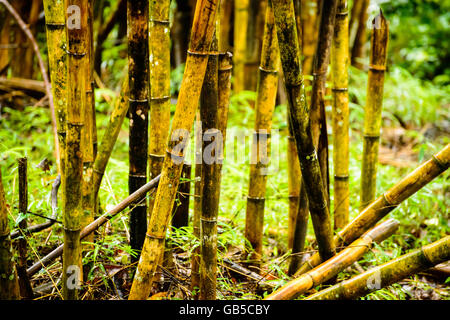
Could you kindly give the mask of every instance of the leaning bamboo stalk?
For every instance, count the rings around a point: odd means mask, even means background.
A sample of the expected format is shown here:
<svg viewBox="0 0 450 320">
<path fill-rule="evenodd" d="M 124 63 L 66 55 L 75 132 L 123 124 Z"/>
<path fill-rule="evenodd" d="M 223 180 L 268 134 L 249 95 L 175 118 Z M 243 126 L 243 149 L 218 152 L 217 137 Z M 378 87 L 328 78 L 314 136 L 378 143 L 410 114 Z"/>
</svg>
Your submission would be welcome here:
<svg viewBox="0 0 450 320">
<path fill-rule="evenodd" d="M 0 172 L 0 299 L 5 300 L 16 300 L 20 298 L 19 286 L 17 273 L 13 258 L 11 245 L 9 223 L 5 195 L 2 182 L 1 171 Z"/>
<path fill-rule="evenodd" d="M 257 95 L 255 107 L 256 111 L 252 146 L 251 151 L 251 159 L 249 185 L 247 200 L 245 232 L 245 236 L 251 246 L 250 264 L 258 268 L 262 254 L 264 210 L 266 187 L 270 155 L 270 136 L 273 112 L 275 107 L 278 81 L 279 57 L 279 52 L 272 7 L 268 5 L 266 11 L 263 43 L 262 46 L 260 66 L 258 72 Z"/>
<path fill-rule="evenodd" d="M 18 158 L 19 191 L 19 212 L 23 216 L 18 225 L 22 236 L 18 239 L 17 244 L 19 257 L 18 262 L 16 267 L 19 278 L 19 284 L 21 296 L 27 299 L 31 299 L 33 296 L 33 291 L 26 272 L 27 262 L 27 232 L 26 234 L 27 226 L 27 220 L 25 216 L 28 210 L 28 195 L 27 158 Z"/>
<path fill-rule="evenodd" d="M 114 103 L 114 107 L 110 116 L 110 118 L 104 133 L 98 148 L 98 152 L 93 167 L 93 191 L 95 204 L 97 201 L 98 195 L 104 173 L 121 128 L 125 117 L 128 111 L 128 102 L 129 86 L 128 77 L 125 77 L 123 81 L 121 91 Z"/>
<path fill-rule="evenodd" d="M 68 94 L 66 148 L 66 166 L 65 201 L 63 205 L 64 245 L 63 268 L 63 299 L 77 299 L 81 280 L 81 248 L 80 244 L 81 218 L 83 214 L 82 203 L 82 187 L 83 165 L 82 151 L 81 147 L 86 97 L 85 91 L 86 63 L 87 10 L 88 6 L 87 0 L 69 0 L 67 4 L 72 14 L 79 13 L 72 23 L 67 22 L 68 58 Z"/>
<path fill-rule="evenodd" d="M 447 170 L 450 165 L 450 143 L 430 159 L 417 168 L 379 197 L 368 206 L 354 219 L 341 230 L 335 237 L 334 241 L 336 246 L 344 246 L 348 244 L 358 237 L 393 210 L 405 200 L 422 188 L 439 175 Z M 321 263 L 320 255 L 315 254 L 304 263 L 300 269 L 296 272 L 295 276 L 299 276 Z"/>
<path fill-rule="evenodd" d="M 190 193 L 191 169 L 191 164 L 187 162 L 184 162 L 181 179 L 185 180 L 179 185 L 178 189 L 177 200 L 175 201 L 173 211 L 171 223 L 172 227 L 177 228 L 187 227 L 189 223 L 189 215 Z"/>
<path fill-rule="evenodd" d="M 309 108 L 306 100 L 300 61 L 300 52 L 297 35 L 294 9 L 292 1 L 284 0 L 272 0 L 273 7 L 284 77 L 284 81 L 289 103 L 289 118 L 296 141 L 298 157 L 300 162 L 302 175 L 308 197 L 311 216 L 320 254 L 323 259 L 327 259 L 334 255 L 335 251 L 330 217 L 328 209 L 326 192 L 321 175 L 321 172 L 316 151 L 314 147 L 310 126 Z"/>
<path fill-rule="evenodd" d="M 332 91 L 333 97 L 332 109 L 333 141 L 334 188 L 334 229 L 340 229 L 348 223 L 349 217 L 349 112 L 348 79 L 349 56 L 348 47 L 348 13 L 347 0 L 339 0 L 336 14 L 336 18 L 332 48 L 331 61 L 333 85 Z"/>
<path fill-rule="evenodd" d="M 129 136 L 129 176 L 128 183 L 129 195 L 146 183 L 147 175 L 148 135 L 148 117 L 149 101 L 148 97 L 149 69 L 149 40 L 148 36 L 149 0 L 128 0 L 127 7 L 128 49 L 129 100 L 130 129 Z M 145 201 L 138 204 L 130 213 L 130 242 L 131 248 L 140 251 L 144 243 L 147 226 L 147 206 Z M 140 257 L 132 257 L 132 260 L 138 260 Z"/>
<path fill-rule="evenodd" d="M 191 37 L 182 84 L 179 94 L 168 145 L 167 152 L 165 156 L 161 173 L 161 181 L 156 194 L 155 201 L 137 271 L 132 286 L 129 299 L 147 299 L 152 283 L 152 279 L 164 248 L 164 239 L 180 178 L 185 152 L 184 148 L 187 144 L 190 131 L 194 121 L 195 113 L 208 61 L 208 52 L 214 31 L 217 0 L 198 0 L 196 6 Z"/>
<path fill-rule="evenodd" d="M 214 36 L 211 44 L 207 67 L 200 98 L 200 117 L 202 124 L 202 174 L 203 186 L 201 194 L 202 196 L 202 202 L 200 222 L 200 257 L 199 274 L 200 278 L 199 287 L 199 300 L 214 300 L 216 296 L 217 250 L 217 226 L 218 210 L 220 191 L 220 180 L 219 161 L 218 157 L 223 144 L 221 133 L 217 130 L 218 120 L 218 110 L 219 106 L 218 93 L 218 38 Z"/>
<path fill-rule="evenodd" d="M 367 90 L 367 97 L 364 120 L 364 139 L 362 159 L 360 198 L 360 207 L 362 209 L 373 201 L 376 195 L 376 180 L 378 160 L 378 153 L 382 120 L 382 112 L 383 92 L 386 63 L 388 39 L 388 24 L 381 11 L 380 14 L 373 19 L 372 23 L 373 27 L 371 41 L 371 50 Z"/>
<path fill-rule="evenodd" d="M 246 37 L 248 24 L 249 14 L 248 10 L 249 4 L 249 0 L 242 0 L 238 1 L 235 1 L 234 22 L 234 70 L 233 77 L 234 75 L 233 89 L 234 93 L 238 93 L 244 89 L 244 84 L 245 72 L 244 67 L 245 61 L 246 43 L 247 45 Z"/>
<path fill-rule="evenodd" d="M 379 243 L 393 234 L 398 228 L 399 222 L 393 219 L 381 223 L 365 233 L 358 239 L 353 242 L 345 249 L 338 254 L 308 272 L 289 282 L 265 298 L 265 300 L 285 300 L 294 299 L 312 288 L 333 278 L 346 268 L 351 265 L 365 254 L 371 248 L 374 243 Z"/>
<path fill-rule="evenodd" d="M 150 59 L 150 116 L 148 158 L 149 175 L 150 179 L 160 174 L 165 153 L 170 124 L 170 34 L 169 30 L 170 26 L 169 16 L 170 8 L 170 0 L 162 1 L 150 1 L 149 47 Z M 152 211 L 155 199 L 151 198 L 148 205 L 148 216 Z"/>
<path fill-rule="evenodd" d="M 80 239 L 83 239 L 87 236 L 92 233 L 105 223 L 109 221 L 118 214 L 134 203 L 141 200 L 145 197 L 147 193 L 157 187 L 160 180 L 160 176 L 157 176 L 132 194 L 127 197 L 114 207 L 95 220 L 83 229 L 80 234 Z M 63 252 L 63 245 L 61 245 L 55 249 L 37 262 L 27 269 L 27 273 L 29 277 L 30 277 L 39 271 L 43 267 L 47 264 L 60 256 Z"/>
<path fill-rule="evenodd" d="M 65 181 L 65 173 L 64 175 L 65 163 L 66 133 L 67 101 L 67 54 L 65 49 L 67 44 L 67 35 L 65 29 L 66 18 L 65 11 L 65 1 L 49 0 L 43 0 L 44 6 L 48 54 L 48 59 L 52 92 L 56 115 L 56 123 L 59 146 L 59 156 L 60 160 L 59 167 L 59 171 L 61 175 L 61 182 L 64 187 Z"/>
<path fill-rule="evenodd" d="M 313 77 L 311 98 L 310 117 L 313 142 L 318 154 L 322 177 L 326 192 L 327 192 L 328 206 L 330 205 L 329 201 L 330 197 L 329 192 L 328 138 L 325 108 L 325 96 L 327 73 L 330 57 L 331 46 L 334 30 L 337 6 L 338 0 L 324 0 L 322 1 L 318 40 L 314 57 L 313 70 Z"/>
<path fill-rule="evenodd" d="M 450 259 L 450 235 L 439 240 L 424 246 L 381 265 L 370 269 L 365 272 L 345 281 L 321 291 L 307 298 L 307 300 L 322 300 L 355 299 L 399 281 L 409 276 L 434 266 Z"/>
</svg>

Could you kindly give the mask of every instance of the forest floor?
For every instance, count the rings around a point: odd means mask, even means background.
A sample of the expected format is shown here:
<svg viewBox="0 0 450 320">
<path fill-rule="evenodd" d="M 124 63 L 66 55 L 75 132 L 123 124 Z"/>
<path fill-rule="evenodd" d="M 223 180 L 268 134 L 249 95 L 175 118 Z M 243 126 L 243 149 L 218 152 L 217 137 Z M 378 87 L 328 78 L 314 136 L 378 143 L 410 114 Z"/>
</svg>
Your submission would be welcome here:
<svg viewBox="0 0 450 320">
<path fill-rule="evenodd" d="M 232 96 L 231 101 L 227 138 L 242 130 L 247 138 L 244 143 L 235 143 L 234 139 L 228 138 L 226 148 L 234 152 L 235 158 L 225 158 L 223 167 L 218 230 L 218 299 L 261 299 L 273 288 L 290 280 L 286 273 L 290 255 L 287 249 L 288 193 L 286 153 L 286 105 L 276 106 L 273 123 L 271 169 L 268 177 L 264 226 L 264 249 L 261 278 L 238 273 L 234 264 L 242 266 L 246 254 L 244 232 L 246 200 L 248 185 L 251 134 L 254 121 L 254 111 L 248 103 L 256 96 L 253 92 L 243 92 Z M 388 74 L 385 85 L 383 124 L 377 182 L 377 194 L 381 194 L 437 151 L 450 142 L 449 89 L 436 87 L 415 79 L 404 70 L 395 67 Z M 12 228 L 16 228 L 18 223 L 23 217 L 18 214 L 17 158 L 27 156 L 29 160 L 29 206 L 28 223 L 33 224 L 45 221 L 34 214 L 50 215 L 51 207 L 50 194 L 56 171 L 52 148 L 53 140 L 48 109 L 32 105 L 21 108 L 3 106 L 0 111 L 0 162 Z M 355 264 L 338 275 L 338 282 L 428 243 L 450 234 L 449 208 L 450 204 L 449 172 L 447 171 L 403 203 L 389 215 L 402 223 L 395 235 L 377 245 Z M 131 285 L 130 273 L 136 267 L 130 263 L 130 253 L 127 210 L 100 229 L 83 259 L 86 268 L 82 293 L 82 299 L 126 299 Z M 190 256 L 197 242 L 192 233 L 192 221 L 186 228 L 172 229 L 166 245 L 171 251 L 171 261 L 161 270 L 162 276 L 152 291 L 152 298 L 190 299 Z M 351 219 L 358 213 L 362 141 L 362 132 L 367 74 L 352 68 L 349 90 L 351 100 L 350 191 Z M 378 300 L 441 299 L 450 300 L 449 275 L 429 271 L 418 274 L 370 294 L 362 299 Z M 128 120 L 125 121 L 106 171 L 100 194 L 102 209 L 106 211 L 128 195 Z M 62 243 L 63 235 L 61 209 L 57 221 L 52 228 L 27 237 L 30 248 L 28 258 L 30 265 Z M 37 299 L 61 299 L 60 279 L 61 263 L 60 258 L 31 278 Z M 96 90 L 99 139 L 107 123 L 110 104 L 105 101 L 105 96 L 113 98 L 114 92 L 106 90 Z M 313 229 L 309 221 L 306 256 L 315 252 Z M 49 168 L 37 166 L 45 158 L 49 160 Z M 332 131 L 329 127 L 330 155 L 332 160 Z M 305 296 L 325 287 L 322 285 L 311 290 Z M 334 174 L 330 165 L 330 178 Z"/>
</svg>

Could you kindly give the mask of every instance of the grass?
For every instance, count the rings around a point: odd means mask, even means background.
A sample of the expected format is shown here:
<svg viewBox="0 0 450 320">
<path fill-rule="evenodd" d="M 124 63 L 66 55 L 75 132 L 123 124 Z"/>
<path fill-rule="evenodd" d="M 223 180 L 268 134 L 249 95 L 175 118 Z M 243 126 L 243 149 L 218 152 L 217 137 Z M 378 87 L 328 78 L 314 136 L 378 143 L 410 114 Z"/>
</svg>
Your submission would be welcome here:
<svg viewBox="0 0 450 320">
<path fill-rule="evenodd" d="M 378 194 L 387 189 L 450 141 L 449 135 L 439 127 L 440 122 L 450 121 L 448 110 L 448 88 L 435 87 L 430 83 L 417 80 L 405 70 L 396 67 L 391 69 L 386 78 L 383 117 L 385 130 L 407 125 L 403 135 L 412 138 L 412 152 L 410 165 L 406 166 L 380 165 L 377 181 Z M 50 198 L 51 186 L 56 173 L 52 152 L 53 141 L 48 109 L 29 106 L 20 111 L 5 107 L 1 108 L 0 129 L 0 165 L 7 197 L 11 229 L 16 227 L 18 221 L 17 158 L 25 156 L 29 158 L 29 211 L 49 216 L 51 212 Z M 228 156 L 224 161 L 219 214 L 220 218 L 218 242 L 219 262 L 228 257 L 235 259 L 245 250 L 244 226 L 249 170 L 249 155 L 254 116 L 254 112 L 248 102 L 255 98 L 255 93 L 245 91 L 231 98 L 226 150 Z M 360 260 L 363 270 L 379 264 L 440 238 L 450 233 L 448 171 L 398 207 L 390 216 L 400 221 L 401 227 L 395 235 L 377 246 Z M 275 108 L 273 123 L 274 132 L 272 136 L 273 154 L 277 154 L 268 177 L 264 226 L 264 269 L 273 273 L 277 280 L 273 280 L 278 286 L 289 280 L 285 273 L 288 263 L 287 241 L 288 199 L 286 152 L 286 106 L 280 105 Z M 128 268 L 130 249 L 127 242 L 127 214 L 122 214 L 112 221 L 109 234 L 103 229 L 92 250 L 85 255 L 84 261 L 89 266 L 85 298 L 102 299 L 119 295 L 114 276 L 109 270 L 114 266 Z M 351 219 L 357 215 L 359 203 L 359 187 L 362 146 L 362 132 L 367 74 L 351 68 L 350 94 L 351 100 L 350 191 Z M 125 121 L 108 165 L 100 192 L 100 198 L 103 209 L 107 210 L 128 195 L 128 120 Z M 218 288 L 220 299 L 259 299 L 265 294 L 257 290 L 250 290 L 248 282 L 238 281 L 229 275 L 224 268 L 220 268 Z M 47 230 L 29 237 L 29 261 L 37 261 L 36 252 L 42 255 L 63 241 L 61 224 L 55 224 L 51 232 Z M 198 243 L 192 235 L 192 225 L 172 232 L 170 240 L 177 252 L 187 252 L 187 257 Z M 404 285 L 396 284 L 365 296 L 364 299 L 411 299 L 415 296 L 407 291 Z M 114 96 L 110 90 L 96 92 L 98 118 L 99 140 L 107 123 L 110 107 L 103 99 L 100 93 Z M 49 171 L 45 172 L 35 166 L 45 157 L 53 162 Z M 312 227 L 309 222 L 307 241 L 307 250 L 313 250 L 314 237 Z M 432 138 L 420 129 L 428 124 L 436 128 L 438 133 Z M 245 144 L 232 139 L 233 132 L 244 132 L 246 137 Z M 339 279 L 346 279 L 355 274 L 355 270 L 348 270 L 340 274 Z M 28 218 L 33 223 L 40 223 L 44 220 L 29 213 Z M 430 286 L 415 277 L 411 277 L 417 286 Z M 176 70 L 173 75 L 178 86 L 180 70 Z M 43 280 L 44 270 L 35 276 L 38 282 Z M 53 267 L 47 271 L 58 277 L 57 268 Z M 441 299 L 449 299 L 449 294 L 441 293 Z M 389 142 L 382 139 L 382 144 L 389 147 Z M 234 152 L 234 159 L 229 156 L 230 151 Z M 57 219 L 61 220 L 61 211 Z"/>
</svg>

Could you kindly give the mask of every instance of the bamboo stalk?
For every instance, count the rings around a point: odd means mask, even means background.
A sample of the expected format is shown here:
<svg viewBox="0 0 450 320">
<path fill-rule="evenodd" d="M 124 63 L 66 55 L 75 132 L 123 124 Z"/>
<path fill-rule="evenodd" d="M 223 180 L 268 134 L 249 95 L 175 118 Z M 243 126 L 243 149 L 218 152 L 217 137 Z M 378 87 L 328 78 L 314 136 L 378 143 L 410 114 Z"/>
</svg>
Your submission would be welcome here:
<svg viewBox="0 0 450 320">
<path fill-rule="evenodd" d="M 268 5 L 266 11 L 263 43 L 262 46 L 260 66 L 258 72 L 257 95 L 255 107 L 256 111 L 252 146 L 249 185 L 247 200 L 246 214 L 245 235 L 251 246 L 250 264 L 258 269 L 261 260 L 262 250 L 264 211 L 265 196 L 270 154 L 270 136 L 273 112 L 275 107 L 278 81 L 279 57 L 279 52 L 272 7 Z"/>
<path fill-rule="evenodd" d="M 257 87 L 257 77 L 254 75 L 258 73 L 258 67 L 260 64 L 260 58 L 265 25 L 265 17 L 267 4 L 267 0 L 248 0 L 248 17 L 246 33 L 245 59 L 244 66 L 244 90 L 256 91 Z M 240 28 L 238 32 L 242 32 Z"/>
<path fill-rule="evenodd" d="M 129 86 L 128 77 L 124 77 L 120 94 L 116 99 L 114 103 L 114 107 L 110 116 L 110 118 L 104 133 L 98 148 L 98 152 L 93 167 L 93 191 L 95 204 L 97 201 L 98 195 L 104 173 L 121 128 L 125 117 L 128 111 L 128 102 Z"/>
<path fill-rule="evenodd" d="M 245 68 L 244 70 L 246 46 L 247 44 L 246 38 L 249 16 L 249 0 L 241 0 L 239 1 L 235 1 L 234 24 L 234 58 L 233 89 L 234 93 L 238 93 L 244 89 Z"/>
<path fill-rule="evenodd" d="M 348 223 L 349 217 L 349 108 L 348 85 L 348 70 L 349 64 L 348 41 L 348 9 L 346 0 L 339 0 L 337 8 L 331 59 L 333 85 L 332 92 L 333 96 L 332 113 L 333 135 L 333 154 L 334 176 L 334 229 L 340 229 Z"/>
<path fill-rule="evenodd" d="M 220 15 L 219 32 L 220 34 L 218 38 L 219 40 L 219 51 L 224 52 L 230 50 L 230 40 L 231 20 L 233 8 L 234 4 L 232 0 L 220 0 L 220 12 L 219 10 Z"/>
<path fill-rule="evenodd" d="M 86 102 L 85 85 L 86 70 L 87 65 L 86 61 L 87 11 L 88 5 L 87 0 L 71 0 L 67 2 L 69 14 L 76 15 L 73 24 L 67 22 L 68 62 L 68 94 L 67 117 L 66 152 L 66 162 L 65 201 L 63 205 L 64 219 L 63 217 L 64 232 L 63 275 L 62 279 L 63 287 L 63 299 L 68 300 L 77 299 L 81 281 L 81 248 L 80 243 L 81 219 L 83 214 L 82 199 L 83 157 L 81 146 L 84 123 L 84 115 Z"/>
<path fill-rule="evenodd" d="M 170 0 L 162 1 L 150 1 L 150 22 L 149 26 L 150 36 L 149 40 L 150 64 L 150 116 L 149 139 L 149 153 L 148 157 L 149 177 L 152 178 L 160 174 L 166 149 L 166 145 L 170 124 L 170 40 L 169 23 Z M 154 199 L 150 197 L 148 207 L 148 216 L 152 211 L 154 203 Z"/>
<path fill-rule="evenodd" d="M 329 184 L 328 146 L 327 126 L 325 108 L 325 96 L 327 72 L 330 57 L 331 45 L 334 32 L 334 27 L 338 0 L 322 0 L 321 15 L 319 29 L 318 41 L 314 57 L 313 70 L 313 76 L 311 100 L 310 115 L 311 127 L 314 146 L 317 150 L 323 183 L 327 192 L 328 206 L 330 205 Z"/>
<path fill-rule="evenodd" d="M 156 264 L 163 252 L 164 239 L 181 173 L 185 152 L 184 148 L 187 144 L 189 133 L 194 121 L 196 102 L 199 98 L 208 60 L 207 53 L 213 36 L 217 4 L 217 0 L 197 0 L 187 59 L 182 83 L 178 98 L 176 110 L 173 121 L 168 146 L 161 173 L 161 181 L 158 188 L 140 261 L 132 286 L 129 299 L 146 299 L 152 284 L 152 279 L 157 266 Z"/>
<path fill-rule="evenodd" d="M 199 242 L 200 240 L 200 221 L 202 205 L 202 192 L 203 188 L 202 169 L 202 161 L 203 163 L 202 154 L 202 123 L 200 120 L 200 114 L 197 110 L 195 125 L 195 174 L 194 191 L 195 195 L 193 203 L 193 234 Z M 199 298 L 198 292 L 200 279 L 199 267 L 200 263 L 200 244 L 193 249 L 191 257 L 191 278 L 190 289 L 194 300 Z"/>
<path fill-rule="evenodd" d="M 293 227 L 291 258 L 289 265 L 288 272 L 289 275 L 293 275 L 299 267 L 303 259 L 302 253 L 304 250 L 307 232 L 309 214 L 308 205 L 308 200 L 306 191 L 305 187 L 303 183 L 299 186 L 301 187 L 300 191 L 299 200 L 297 211 L 297 215 L 295 219 L 295 223 Z"/>
<path fill-rule="evenodd" d="M 7 209 L 5 195 L 2 182 L 1 171 L 0 169 L 0 299 L 5 300 L 16 300 L 20 298 L 19 286 L 17 273 L 13 258 L 12 251 L 9 226 Z"/>
<path fill-rule="evenodd" d="M 370 269 L 365 272 L 345 281 L 321 291 L 307 298 L 307 300 L 354 299 L 365 295 L 399 281 L 409 276 L 434 266 L 450 259 L 450 235 L 446 237 L 417 249 L 381 265 Z"/>
<path fill-rule="evenodd" d="M 80 234 L 80 239 L 84 238 L 96 230 L 101 226 L 110 220 L 129 206 L 136 202 L 142 200 L 148 192 L 156 188 L 160 180 L 160 176 L 157 176 L 132 194 L 130 195 L 110 210 L 95 220 L 83 229 Z M 55 249 L 37 262 L 27 269 L 28 276 L 30 277 L 39 271 L 43 267 L 47 264 L 60 256 L 63 252 L 63 245 L 61 245 Z"/>
<path fill-rule="evenodd" d="M 92 12 L 93 8 L 91 1 L 88 1 L 87 18 L 86 53 L 86 65 L 85 70 L 86 74 L 85 81 L 85 88 L 86 102 L 84 116 L 84 125 L 82 139 L 83 165 L 83 184 L 82 188 L 83 200 L 83 214 L 81 218 L 81 223 L 82 227 L 86 226 L 94 220 L 95 208 L 93 185 L 93 165 L 95 158 L 96 141 L 95 106 L 93 75 L 93 62 L 92 64 L 93 46 L 92 42 L 93 40 L 93 16 Z M 87 238 L 87 242 L 94 242 L 93 234 Z M 84 245 L 84 250 L 88 249 L 90 246 Z"/>
<path fill-rule="evenodd" d="M 16 267 L 19 278 L 19 284 L 21 296 L 27 299 L 32 299 L 33 295 L 33 291 L 28 277 L 26 272 L 27 262 L 27 240 L 25 230 L 27 230 L 27 221 L 26 217 L 22 217 L 22 219 L 18 225 L 22 235 L 18 240 L 18 249 L 19 257 L 18 262 Z M 27 171 L 27 158 L 18 158 L 19 191 L 19 210 L 20 214 L 26 216 L 28 209 L 28 194 Z"/>
<path fill-rule="evenodd" d="M 335 237 L 334 241 L 336 246 L 343 246 L 348 244 L 357 238 L 372 226 L 397 207 L 402 202 L 411 196 L 426 185 L 440 174 L 447 170 L 450 165 L 450 143 L 430 159 L 417 168 L 379 197 L 363 210 L 361 211 L 359 215 L 343 228 Z M 299 276 L 321 263 L 319 254 L 315 254 L 308 259 L 296 273 L 295 276 Z"/>
<path fill-rule="evenodd" d="M 64 197 L 65 171 L 64 173 L 65 165 L 66 132 L 67 128 L 66 120 L 67 116 L 67 64 L 68 60 L 66 51 L 67 39 L 67 35 L 65 29 L 66 18 L 65 9 L 65 1 L 47 0 L 43 1 L 45 16 L 49 68 L 52 92 L 56 114 L 56 121 L 59 149 L 60 166 L 59 171 L 61 175 L 62 193 L 62 200 Z"/>
<path fill-rule="evenodd" d="M 357 68 L 362 70 L 364 66 L 361 60 L 363 59 L 364 55 L 364 47 L 366 40 L 367 36 L 366 31 L 366 24 L 368 19 L 368 15 L 367 10 L 371 0 L 361 0 L 362 4 L 359 12 L 359 16 L 357 21 L 358 23 L 354 39 L 351 52 L 351 64 Z"/>
<path fill-rule="evenodd" d="M 320 167 L 312 138 L 310 127 L 309 109 L 306 100 L 300 61 L 300 52 L 296 30 L 296 24 L 293 3 L 287 0 L 272 0 L 273 6 L 281 59 L 283 69 L 285 85 L 289 103 L 289 117 L 296 142 L 299 161 L 301 165 L 302 175 L 308 197 L 311 216 L 320 254 L 325 260 L 334 255 L 335 251 L 332 235 L 331 219 L 328 210 L 326 192 L 321 175 Z"/>
<path fill-rule="evenodd" d="M 373 28 L 372 33 L 370 62 L 368 78 L 367 97 L 364 120 L 364 139 L 362 159 L 361 179 L 360 208 L 362 209 L 372 202 L 375 198 L 376 194 L 376 180 L 378 160 L 378 153 L 382 120 L 382 110 L 383 92 L 386 63 L 388 39 L 388 23 L 380 10 L 380 14 L 372 21 Z"/>
<path fill-rule="evenodd" d="M 358 26 L 358 22 L 362 6 L 364 2 L 365 1 L 353 1 L 351 10 L 348 30 L 349 34 L 349 45 L 353 44 Z"/>
<path fill-rule="evenodd" d="M 146 183 L 147 175 L 148 135 L 148 116 L 149 102 L 148 98 L 149 68 L 149 40 L 148 36 L 149 4 L 148 0 L 137 0 L 139 1 L 128 0 L 127 7 L 128 49 L 129 93 L 129 107 L 130 121 L 129 144 L 129 175 L 128 186 L 130 194 Z M 130 213 L 130 242 L 131 248 L 140 251 L 144 243 L 147 226 L 147 209 L 146 200 L 137 205 Z M 140 258 L 139 257 L 132 257 L 132 261 L 136 261 Z"/>
<path fill-rule="evenodd" d="M 216 296 L 217 251 L 217 222 L 220 191 L 220 171 L 218 158 L 223 142 L 221 134 L 217 129 L 218 121 L 218 110 L 219 106 L 218 93 L 218 38 L 214 36 L 211 44 L 207 67 L 200 98 L 200 117 L 202 124 L 202 177 L 203 182 L 202 195 L 202 202 L 200 222 L 200 236 L 199 295 L 199 300 L 214 300 Z"/>
<path fill-rule="evenodd" d="M 308 272 L 289 282 L 265 298 L 265 300 L 283 300 L 294 299 L 312 288 L 317 286 L 322 283 L 331 279 L 360 258 L 370 249 L 375 242 L 379 243 L 391 236 L 399 228 L 399 222 L 393 219 L 389 219 L 381 223 L 365 233 L 358 239 L 353 242 L 346 248 L 333 257 Z"/>
<path fill-rule="evenodd" d="M 319 5 L 320 1 L 318 0 L 301 0 L 301 8 L 302 30 L 302 36 L 303 74 L 310 75 L 312 71 L 313 62 L 317 36 L 318 30 Z"/>
</svg>

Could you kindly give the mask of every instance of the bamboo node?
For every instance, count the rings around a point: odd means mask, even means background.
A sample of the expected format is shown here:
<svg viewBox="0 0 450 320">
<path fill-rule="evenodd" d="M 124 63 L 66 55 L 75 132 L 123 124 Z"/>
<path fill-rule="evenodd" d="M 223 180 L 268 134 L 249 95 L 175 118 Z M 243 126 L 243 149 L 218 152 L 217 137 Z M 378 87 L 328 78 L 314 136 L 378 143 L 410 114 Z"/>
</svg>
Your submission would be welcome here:
<svg viewBox="0 0 450 320">
<path fill-rule="evenodd" d="M 147 237 L 151 239 L 164 240 L 165 238 L 165 236 L 163 235 L 151 234 L 147 232 L 146 234 L 146 238 Z"/>
<path fill-rule="evenodd" d="M 437 157 L 435 156 L 437 155 L 433 155 L 432 158 L 433 161 L 437 164 L 440 169 L 444 171 L 447 170 L 448 166 L 444 163 Z"/>
<path fill-rule="evenodd" d="M 83 58 L 88 53 L 84 52 L 80 53 L 76 52 L 73 52 L 67 49 L 64 51 L 69 55 L 73 56 L 74 58 L 79 59 Z"/>
<path fill-rule="evenodd" d="M 166 101 L 170 99 L 170 96 L 166 95 L 165 96 L 155 97 L 151 96 L 153 97 L 150 97 L 150 101 Z"/>
<path fill-rule="evenodd" d="M 348 91 L 348 88 L 342 88 L 334 87 L 330 90 L 335 91 L 342 91 L 344 92 Z"/>
<path fill-rule="evenodd" d="M 387 207 L 388 206 L 390 207 L 395 206 L 393 207 L 397 206 L 397 205 L 393 203 L 388 199 L 388 195 L 385 193 L 384 192 L 382 196 L 384 201 Z"/>
<path fill-rule="evenodd" d="M 152 22 L 160 24 L 169 25 L 170 23 L 170 21 L 169 20 L 155 19 L 151 19 L 153 18 L 149 19 L 149 22 Z"/>
<path fill-rule="evenodd" d="M 82 228 L 83 229 L 82 227 L 75 229 L 71 229 L 64 226 L 63 225 L 63 230 L 69 232 L 81 232 Z"/>
<path fill-rule="evenodd" d="M 274 70 L 268 69 L 263 68 L 265 67 L 259 66 L 259 70 L 266 73 L 273 74 L 278 74 L 278 70 L 272 69 Z"/>
<path fill-rule="evenodd" d="M 380 136 L 381 135 L 374 135 L 368 134 L 364 134 L 363 137 L 370 140 L 379 140 Z"/>
<path fill-rule="evenodd" d="M 369 70 L 378 71 L 384 71 L 386 70 L 386 66 L 384 65 L 379 65 L 369 64 Z"/>
<path fill-rule="evenodd" d="M 217 51 L 210 51 L 204 52 L 196 51 L 192 51 L 189 49 L 188 48 L 187 52 L 189 55 L 200 56 L 206 56 L 217 55 L 217 57 L 220 53 Z"/>
<path fill-rule="evenodd" d="M 334 175 L 334 179 L 336 180 L 343 181 L 348 181 L 349 179 L 349 175 Z"/>
<path fill-rule="evenodd" d="M 53 23 L 49 22 L 45 24 L 47 26 L 45 27 L 51 30 L 60 29 L 61 29 L 65 27 L 65 23 Z"/>
<path fill-rule="evenodd" d="M 217 220 L 216 218 L 212 219 L 207 219 L 202 217 L 200 218 L 201 222 L 204 222 L 213 224 L 217 224 Z"/>
<path fill-rule="evenodd" d="M 132 103 L 134 102 L 137 103 L 143 103 L 148 102 L 148 99 L 147 98 L 143 99 L 135 99 L 129 98 L 128 101 Z"/>
<path fill-rule="evenodd" d="M 336 17 L 342 18 L 340 17 L 346 17 L 348 15 L 348 11 L 343 11 L 345 12 L 336 12 Z"/>
<path fill-rule="evenodd" d="M 265 201 L 265 197 L 257 197 L 247 196 L 247 199 L 253 202 L 263 202 Z"/>
</svg>

